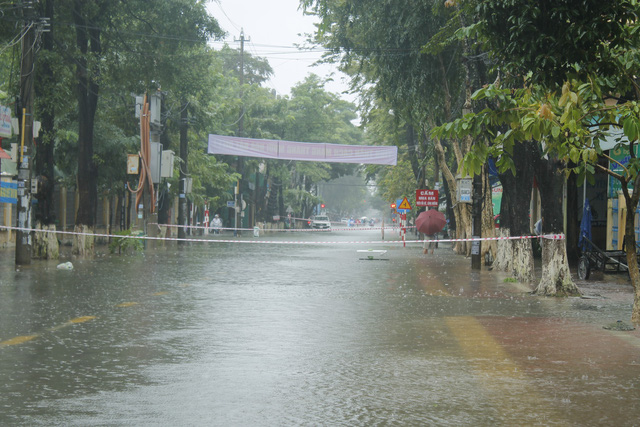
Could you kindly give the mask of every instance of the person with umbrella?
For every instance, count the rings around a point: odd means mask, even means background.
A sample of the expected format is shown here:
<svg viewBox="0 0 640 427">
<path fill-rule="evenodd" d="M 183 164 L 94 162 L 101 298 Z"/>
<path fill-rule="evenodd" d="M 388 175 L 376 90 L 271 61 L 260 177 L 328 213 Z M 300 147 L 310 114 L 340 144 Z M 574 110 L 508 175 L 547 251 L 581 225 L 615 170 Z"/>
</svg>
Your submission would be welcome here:
<svg viewBox="0 0 640 427">
<path fill-rule="evenodd" d="M 426 254 L 431 250 L 431 254 L 433 254 L 436 243 L 436 234 L 442 230 L 446 224 L 446 219 L 444 214 L 435 209 L 420 212 L 416 220 L 416 226 L 417 230 L 425 235 L 425 239 L 423 245 L 423 253 Z"/>
<path fill-rule="evenodd" d="M 436 235 L 425 235 L 423 245 L 423 254 L 427 254 L 429 253 L 429 249 L 431 250 L 431 254 L 434 254 L 434 249 L 436 245 Z"/>
</svg>

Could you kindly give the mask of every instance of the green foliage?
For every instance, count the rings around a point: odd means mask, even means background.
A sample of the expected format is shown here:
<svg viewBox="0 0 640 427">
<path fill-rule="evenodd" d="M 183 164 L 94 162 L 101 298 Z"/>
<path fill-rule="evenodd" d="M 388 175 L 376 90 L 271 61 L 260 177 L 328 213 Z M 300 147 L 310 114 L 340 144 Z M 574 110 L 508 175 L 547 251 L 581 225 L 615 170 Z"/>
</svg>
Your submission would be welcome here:
<svg viewBox="0 0 640 427">
<path fill-rule="evenodd" d="M 638 21 L 638 9 L 636 0 L 613 0 L 604 2 L 600 0 L 548 0 L 536 1 L 486 0 L 477 2 L 476 10 L 489 51 L 502 71 L 517 81 L 530 74 L 533 81 L 548 86 L 559 86 L 565 81 L 567 74 L 575 72 L 578 66 L 582 79 L 589 74 L 612 75 L 616 73 L 615 56 L 609 46 L 613 45 L 623 50 L 634 46 L 625 27 L 629 23 Z"/>
<path fill-rule="evenodd" d="M 132 250 L 134 252 L 141 251 L 144 247 L 143 240 L 133 237 L 124 237 L 125 236 L 133 236 L 132 229 L 120 231 L 115 233 L 116 236 L 124 236 L 122 237 L 113 237 L 109 245 L 109 249 L 110 253 L 115 254 L 116 252 L 119 254 L 123 253 L 126 254 L 128 250 Z"/>
</svg>

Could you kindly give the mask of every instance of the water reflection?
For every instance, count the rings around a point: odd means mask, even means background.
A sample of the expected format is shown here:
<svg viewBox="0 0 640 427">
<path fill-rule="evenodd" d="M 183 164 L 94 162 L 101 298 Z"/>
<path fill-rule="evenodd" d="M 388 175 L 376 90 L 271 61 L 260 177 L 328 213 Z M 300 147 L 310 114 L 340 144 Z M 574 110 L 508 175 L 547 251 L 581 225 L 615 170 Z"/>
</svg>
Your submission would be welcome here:
<svg viewBox="0 0 640 427">
<path fill-rule="evenodd" d="M 19 336 L 38 335 L 27 342 L 0 347 L 0 423 L 5 424 L 44 425 L 309 425 L 397 425 L 530 424 L 546 425 L 635 424 L 640 414 L 638 331 L 621 337 L 601 328 L 613 318 L 628 315 L 629 299 L 574 300 L 532 297 L 525 286 L 506 282 L 504 273 L 470 270 L 470 262 L 441 247 L 434 256 L 425 257 L 418 247 L 324 244 L 314 242 L 354 240 L 353 233 L 337 232 L 294 236 L 310 243 L 304 246 L 224 243 L 169 246 L 133 256 L 110 256 L 75 262 L 73 271 L 57 271 L 54 263 L 36 261 L 33 266 L 16 273 L 4 256 L 0 262 L 0 343 Z M 356 249 L 387 248 L 388 261 L 360 260 Z M 357 240 L 377 240 L 379 236 L 373 233 Z M 284 241 L 293 237 L 287 234 L 273 237 Z M 92 316 L 77 324 L 69 321 Z"/>
</svg>

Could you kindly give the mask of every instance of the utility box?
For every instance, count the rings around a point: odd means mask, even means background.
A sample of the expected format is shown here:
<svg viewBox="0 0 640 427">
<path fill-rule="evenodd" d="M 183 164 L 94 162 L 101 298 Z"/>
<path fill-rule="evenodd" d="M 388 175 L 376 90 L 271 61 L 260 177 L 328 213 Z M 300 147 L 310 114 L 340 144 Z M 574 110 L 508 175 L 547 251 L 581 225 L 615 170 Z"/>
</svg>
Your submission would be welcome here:
<svg viewBox="0 0 640 427">
<path fill-rule="evenodd" d="M 190 194 L 192 191 L 192 178 L 190 177 L 185 177 L 184 180 L 184 193 L 186 194 Z"/>
<path fill-rule="evenodd" d="M 173 178 L 174 163 L 174 159 L 175 153 L 171 150 L 162 150 L 161 173 L 161 178 Z"/>
<path fill-rule="evenodd" d="M 135 116 L 136 118 L 140 118 L 140 116 L 142 108 L 144 101 L 144 97 L 142 96 L 135 96 Z"/>
<path fill-rule="evenodd" d="M 157 94 L 152 94 L 149 98 L 150 120 L 151 125 L 161 126 L 161 105 L 162 93 L 155 93 Z"/>
<path fill-rule="evenodd" d="M 139 156 L 136 154 L 128 154 L 127 161 L 127 174 L 133 175 L 137 175 L 139 172 Z"/>
<path fill-rule="evenodd" d="M 151 148 L 150 153 L 150 162 L 151 178 L 153 183 L 156 184 L 160 183 L 161 177 L 162 151 L 162 144 L 157 142 L 151 142 L 150 145 Z"/>
</svg>

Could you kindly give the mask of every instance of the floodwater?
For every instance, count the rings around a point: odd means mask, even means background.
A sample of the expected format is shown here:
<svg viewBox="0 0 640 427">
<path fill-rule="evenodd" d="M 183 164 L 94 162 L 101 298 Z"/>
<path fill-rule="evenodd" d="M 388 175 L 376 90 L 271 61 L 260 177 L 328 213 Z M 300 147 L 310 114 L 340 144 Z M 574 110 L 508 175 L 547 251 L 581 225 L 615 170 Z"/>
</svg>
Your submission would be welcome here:
<svg viewBox="0 0 640 427">
<path fill-rule="evenodd" d="M 470 260 L 453 254 L 444 244 L 428 257 L 417 245 L 346 243 L 381 239 L 378 232 L 335 231 L 328 233 L 284 233 L 257 238 L 242 236 L 243 240 L 302 241 L 306 244 L 167 243 L 165 247 L 130 255 L 103 255 L 90 260 L 38 261 L 16 271 L 13 250 L 0 250 L 0 425 L 56 426 L 125 425 L 148 426 L 244 426 L 307 425 L 347 426 L 464 425 L 640 425 L 640 333 L 606 331 L 602 325 L 629 319 L 632 301 L 631 287 L 623 280 L 606 278 L 584 287 L 588 298 L 543 298 L 529 295 L 530 286 L 510 282 L 504 272 L 470 270 Z M 387 249 L 386 260 L 365 260 L 357 249 Z M 74 270 L 57 270 L 57 263 L 72 261 Z"/>
</svg>

